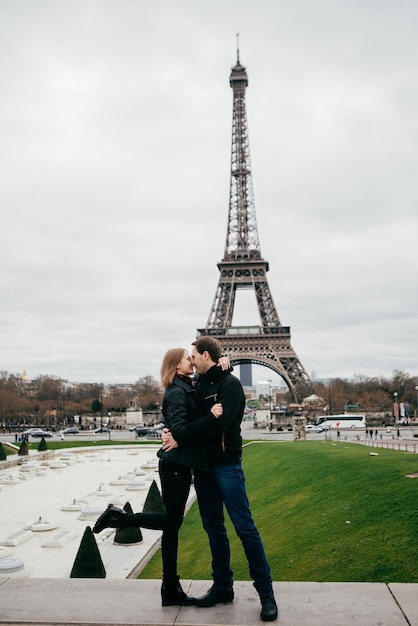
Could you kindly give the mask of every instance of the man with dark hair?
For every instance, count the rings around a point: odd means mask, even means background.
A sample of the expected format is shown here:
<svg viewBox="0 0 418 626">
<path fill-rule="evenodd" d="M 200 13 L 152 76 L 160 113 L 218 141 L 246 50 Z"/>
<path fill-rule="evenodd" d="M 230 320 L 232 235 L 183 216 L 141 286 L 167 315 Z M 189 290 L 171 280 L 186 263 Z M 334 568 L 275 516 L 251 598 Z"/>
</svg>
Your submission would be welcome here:
<svg viewBox="0 0 418 626">
<path fill-rule="evenodd" d="M 233 574 L 230 565 L 230 546 L 224 521 L 224 505 L 244 548 L 254 586 L 260 597 L 262 609 L 260 616 L 263 621 L 274 621 L 278 613 L 273 591 L 270 570 L 260 536 L 252 518 L 245 486 L 245 480 L 241 464 L 242 450 L 241 424 L 245 406 L 245 395 L 240 381 L 229 372 L 216 366 L 223 350 L 220 342 L 211 337 L 203 336 L 193 342 L 192 361 L 198 375 L 196 387 L 200 415 L 205 415 L 214 403 L 222 403 L 223 413 L 204 434 L 210 471 L 195 471 L 195 488 L 203 526 L 208 535 L 212 556 L 212 567 L 213 585 L 204 596 L 196 599 L 197 606 L 206 607 L 234 601 Z M 163 435 L 163 444 L 167 449 L 181 445 L 193 445 L 189 434 L 185 431 L 176 443 L 170 434 Z M 202 443 L 194 438 L 193 443 Z"/>
<path fill-rule="evenodd" d="M 208 352 L 212 360 L 217 364 L 222 354 L 222 347 L 221 343 L 217 340 L 211 337 L 207 336 L 203 336 L 192 342 L 192 346 L 195 346 L 197 351 L 201 354 L 206 351 Z"/>
</svg>

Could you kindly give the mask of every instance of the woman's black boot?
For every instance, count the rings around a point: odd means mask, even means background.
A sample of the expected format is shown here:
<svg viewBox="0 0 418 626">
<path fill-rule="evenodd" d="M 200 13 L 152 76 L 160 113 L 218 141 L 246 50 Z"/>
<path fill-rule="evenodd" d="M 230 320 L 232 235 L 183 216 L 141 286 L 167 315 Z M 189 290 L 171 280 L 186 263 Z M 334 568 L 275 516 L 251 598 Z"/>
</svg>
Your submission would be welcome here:
<svg viewBox="0 0 418 626">
<path fill-rule="evenodd" d="M 100 516 L 97 520 L 93 528 L 93 533 L 97 534 L 101 532 L 106 528 L 124 528 L 124 522 L 123 518 L 127 515 L 126 511 L 115 506 L 110 503 L 107 508 Z"/>
<path fill-rule="evenodd" d="M 179 581 L 179 577 L 177 577 L 171 581 L 167 580 L 163 580 L 161 588 L 162 606 L 190 606 L 195 604 L 195 598 L 188 597 L 183 590 Z"/>
</svg>

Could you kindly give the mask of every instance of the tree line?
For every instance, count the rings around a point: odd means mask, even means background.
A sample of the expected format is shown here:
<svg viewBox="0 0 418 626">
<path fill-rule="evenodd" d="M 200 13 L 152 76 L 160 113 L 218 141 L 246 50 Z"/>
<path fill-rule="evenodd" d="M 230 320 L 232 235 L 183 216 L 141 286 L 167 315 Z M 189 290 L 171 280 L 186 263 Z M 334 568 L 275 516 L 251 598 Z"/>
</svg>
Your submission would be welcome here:
<svg viewBox="0 0 418 626">
<path fill-rule="evenodd" d="M 140 378 L 136 383 L 129 385 L 106 385 L 99 383 L 71 383 L 59 377 L 46 375 L 41 375 L 31 380 L 24 380 L 21 376 L 2 371 L 0 375 L 0 423 L 3 428 L 17 427 L 28 424 L 45 425 L 60 425 L 72 423 L 75 415 L 91 414 L 101 410 L 105 415 L 123 413 L 132 405 L 138 406 L 146 411 L 155 410 L 161 405 L 162 393 L 159 382 L 151 376 Z"/>
<path fill-rule="evenodd" d="M 29 424 L 52 424 L 59 425 L 71 423 L 74 415 L 90 414 L 96 412 L 99 406 L 105 415 L 124 413 L 128 407 L 135 405 L 146 411 L 158 410 L 161 405 L 163 393 L 159 381 L 149 375 L 139 379 L 131 385 L 105 385 L 98 383 L 71 383 L 57 376 L 42 375 L 29 381 L 17 375 L 2 371 L 0 375 L 0 424 L 5 428 Z M 418 377 L 414 377 L 403 371 L 396 370 L 390 378 L 357 376 L 350 380 L 338 378 L 331 379 L 327 382 L 314 382 L 309 392 L 321 397 L 326 403 L 330 414 L 343 413 L 347 406 L 355 406 L 361 412 L 371 412 L 392 415 L 395 392 L 398 404 L 407 403 L 412 417 L 417 410 L 417 397 Z M 286 402 L 292 403 L 292 397 L 289 392 L 285 397 Z"/>
<path fill-rule="evenodd" d="M 395 370 L 390 378 L 382 377 L 369 377 L 357 375 L 351 380 L 338 378 L 332 379 L 327 383 L 314 383 L 314 393 L 324 399 L 328 406 L 328 413 L 333 414 L 343 414 L 348 406 L 356 407 L 360 413 L 379 413 L 387 415 L 393 415 L 394 402 L 407 408 L 411 417 L 417 416 L 418 377 L 411 376 L 403 371 Z"/>
</svg>

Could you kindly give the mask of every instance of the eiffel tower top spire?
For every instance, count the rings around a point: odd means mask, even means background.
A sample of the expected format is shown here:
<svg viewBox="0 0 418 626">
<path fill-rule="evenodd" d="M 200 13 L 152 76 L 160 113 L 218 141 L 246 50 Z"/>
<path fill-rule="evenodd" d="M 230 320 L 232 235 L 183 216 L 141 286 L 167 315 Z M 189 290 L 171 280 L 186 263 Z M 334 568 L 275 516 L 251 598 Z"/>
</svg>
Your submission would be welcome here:
<svg viewBox="0 0 418 626">
<path fill-rule="evenodd" d="M 230 84 L 233 91 L 233 114 L 231 164 L 230 191 L 228 223 L 224 260 L 240 259 L 260 259 L 261 257 L 257 226 L 252 180 L 248 130 L 246 110 L 245 95 L 248 79 L 245 67 L 241 65 L 239 58 L 239 44 L 237 41 L 237 64 L 231 69 Z"/>
</svg>

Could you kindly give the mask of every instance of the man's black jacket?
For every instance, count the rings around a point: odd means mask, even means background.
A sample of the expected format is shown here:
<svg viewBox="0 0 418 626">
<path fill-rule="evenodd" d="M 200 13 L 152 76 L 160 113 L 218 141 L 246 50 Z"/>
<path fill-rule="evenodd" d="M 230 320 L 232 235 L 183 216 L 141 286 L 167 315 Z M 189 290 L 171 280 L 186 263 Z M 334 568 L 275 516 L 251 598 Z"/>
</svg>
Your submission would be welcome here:
<svg viewBox="0 0 418 626">
<path fill-rule="evenodd" d="M 219 367 L 215 365 L 204 374 L 197 378 L 196 386 L 199 420 L 188 423 L 184 423 L 172 431 L 173 436 L 180 446 L 206 445 L 209 466 L 236 464 L 240 462 L 242 453 L 241 423 L 245 406 L 245 395 L 240 381 L 228 371 L 224 371 Z M 219 401 L 223 407 L 223 415 L 216 419 L 210 411 L 211 407 Z"/>
</svg>

